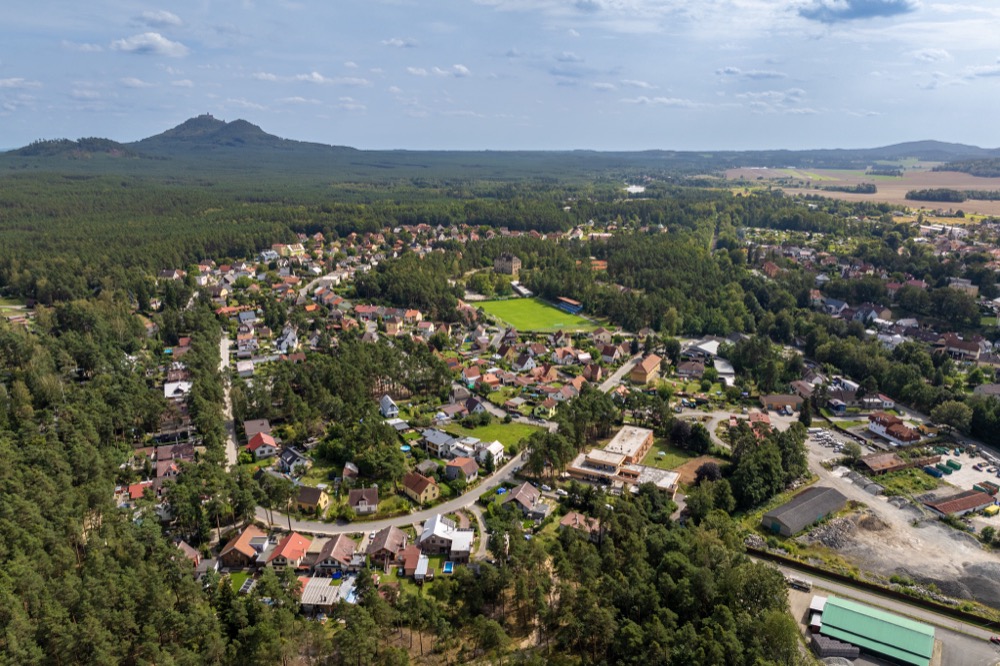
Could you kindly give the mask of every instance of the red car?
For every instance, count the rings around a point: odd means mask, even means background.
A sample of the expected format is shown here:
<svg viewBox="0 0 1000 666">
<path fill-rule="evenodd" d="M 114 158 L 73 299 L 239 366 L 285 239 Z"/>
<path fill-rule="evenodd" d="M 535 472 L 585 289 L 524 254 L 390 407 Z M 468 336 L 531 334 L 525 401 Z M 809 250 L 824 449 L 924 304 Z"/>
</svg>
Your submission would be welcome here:
<svg viewBox="0 0 1000 666">
<path fill-rule="evenodd" d="M 1000 636 L 991 636 L 990 641 L 995 644 L 1000 645 Z"/>
</svg>

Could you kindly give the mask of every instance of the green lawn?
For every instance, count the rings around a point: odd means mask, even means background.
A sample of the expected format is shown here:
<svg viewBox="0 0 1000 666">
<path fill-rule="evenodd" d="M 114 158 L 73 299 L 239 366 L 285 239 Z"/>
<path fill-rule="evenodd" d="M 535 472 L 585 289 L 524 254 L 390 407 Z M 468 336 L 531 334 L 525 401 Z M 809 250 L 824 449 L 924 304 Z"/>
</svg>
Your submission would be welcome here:
<svg viewBox="0 0 1000 666">
<path fill-rule="evenodd" d="M 446 431 L 457 436 L 471 436 L 487 442 L 497 440 L 506 447 L 516 443 L 539 430 L 538 427 L 514 422 L 507 424 L 499 421 L 495 421 L 488 425 L 470 430 L 457 424 L 452 424 L 445 427 Z"/>
<path fill-rule="evenodd" d="M 229 574 L 230 579 L 233 590 L 238 592 L 244 583 L 250 576 L 247 572 L 234 572 Z"/>
<path fill-rule="evenodd" d="M 662 469 L 674 469 L 682 465 L 690 459 L 697 457 L 694 453 L 672 446 L 663 440 L 656 442 L 641 464 Z M 662 450 L 666 455 L 662 456 L 658 455 Z"/>
<path fill-rule="evenodd" d="M 483 310 L 522 331 L 591 331 L 598 327 L 585 318 L 567 313 L 539 299 L 510 299 L 502 301 L 485 301 L 477 303 Z"/>
</svg>

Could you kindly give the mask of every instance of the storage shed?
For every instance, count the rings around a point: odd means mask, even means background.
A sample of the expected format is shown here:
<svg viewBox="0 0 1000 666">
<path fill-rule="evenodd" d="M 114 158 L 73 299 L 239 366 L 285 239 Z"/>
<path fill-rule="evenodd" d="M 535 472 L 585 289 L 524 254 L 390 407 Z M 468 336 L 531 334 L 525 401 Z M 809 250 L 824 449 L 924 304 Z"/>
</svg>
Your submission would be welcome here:
<svg viewBox="0 0 1000 666">
<path fill-rule="evenodd" d="M 764 514 L 762 521 L 763 527 L 771 532 L 785 536 L 791 536 L 801 531 L 808 526 L 843 508 L 846 504 L 846 497 L 838 491 L 830 487 L 815 486 L 807 489 L 798 494 L 788 502 Z"/>
</svg>

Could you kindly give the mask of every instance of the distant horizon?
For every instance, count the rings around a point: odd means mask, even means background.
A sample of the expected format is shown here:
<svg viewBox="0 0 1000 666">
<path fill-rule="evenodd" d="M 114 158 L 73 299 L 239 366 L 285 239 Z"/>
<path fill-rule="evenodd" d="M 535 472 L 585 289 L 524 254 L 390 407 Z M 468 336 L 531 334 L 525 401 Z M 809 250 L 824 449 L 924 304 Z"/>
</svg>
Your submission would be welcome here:
<svg viewBox="0 0 1000 666">
<path fill-rule="evenodd" d="M 139 138 L 123 140 L 112 136 L 102 136 L 91 133 L 72 138 L 65 136 L 38 137 L 18 146 L 0 148 L 0 154 L 18 150 L 36 141 L 56 141 L 65 139 L 75 141 L 90 138 L 108 139 L 122 144 L 132 144 L 153 137 L 203 115 L 211 115 L 214 119 L 229 123 L 241 120 L 253 124 L 266 133 L 282 139 L 326 146 L 347 148 L 368 152 L 396 151 L 419 152 L 561 152 L 638 153 L 652 151 L 660 151 L 690 153 L 705 152 L 775 152 L 779 151 L 800 152 L 832 150 L 868 150 L 913 143 L 932 142 L 954 145 L 962 145 L 984 150 L 1000 150 L 1000 146 L 995 147 L 974 143 L 927 138 L 888 142 L 859 146 L 817 146 L 798 148 L 776 147 L 729 148 L 719 147 L 683 148 L 661 147 L 633 148 L 590 148 L 586 147 L 564 148 L 519 148 L 515 147 L 493 148 L 489 147 L 475 148 L 370 147 L 340 143 L 327 143 L 314 139 L 280 135 L 270 131 L 265 125 L 251 117 L 242 116 L 226 119 L 215 114 L 202 112 L 188 117 L 169 126 L 161 128 Z"/>
<path fill-rule="evenodd" d="M 986 0 L 718 0 L 702 3 L 674 0 L 442 0 L 432 3 L 373 0 L 363 3 L 244 2 L 206 3 L 189 0 L 133 6 L 104 0 L 66 5 L 53 12 L 48 3 L 11 3 L 0 30 L 0 143 L 17 146 L 50 136 L 114 136 L 127 142 L 146 137 L 182 118 L 207 111 L 222 118 L 249 115 L 275 135 L 371 150 L 573 150 L 624 151 L 813 150 L 815 146 L 887 146 L 930 134 L 957 143 L 1000 146 L 1000 135 L 990 112 L 998 96 L 1000 7 Z"/>
</svg>

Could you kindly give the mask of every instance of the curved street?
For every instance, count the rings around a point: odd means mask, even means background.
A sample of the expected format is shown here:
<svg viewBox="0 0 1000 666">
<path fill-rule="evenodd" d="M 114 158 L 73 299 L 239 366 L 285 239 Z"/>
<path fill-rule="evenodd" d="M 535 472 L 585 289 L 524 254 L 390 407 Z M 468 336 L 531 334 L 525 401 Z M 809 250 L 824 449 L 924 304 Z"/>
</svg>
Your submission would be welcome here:
<svg viewBox="0 0 1000 666">
<path fill-rule="evenodd" d="M 362 521 L 340 524 L 292 519 L 291 527 L 294 531 L 322 536 L 328 536 L 376 531 L 392 526 L 401 528 L 427 520 L 437 514 L 445 514 L 473 506 L 478 499 L 500 483 L 513 479 L 515 469 L 520 467 L 527 455 L 527 450 L 509 461 L 473 489 L 456 498 L 449 500 L 429 509 L 424 509 L 393 518 L 369 521 Z M 255 515 L 256 520 L 267 526 L 286 530 L 290 522 L 287 516 L 276 511 L 272 511 L 274 518 L 273 523 L 268 520 L 268 509 L 258 506 Z M 481 530 L 484 526 L 478 514 Z"/>
</svg>

